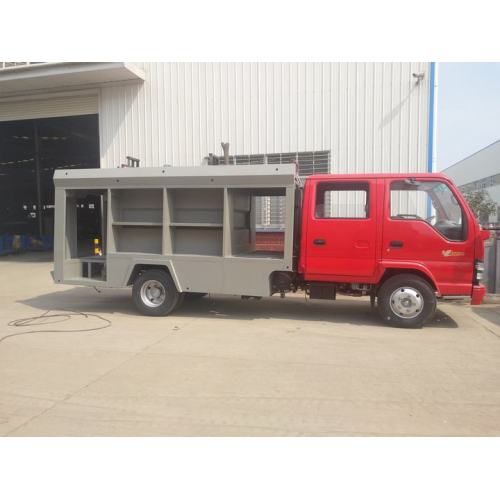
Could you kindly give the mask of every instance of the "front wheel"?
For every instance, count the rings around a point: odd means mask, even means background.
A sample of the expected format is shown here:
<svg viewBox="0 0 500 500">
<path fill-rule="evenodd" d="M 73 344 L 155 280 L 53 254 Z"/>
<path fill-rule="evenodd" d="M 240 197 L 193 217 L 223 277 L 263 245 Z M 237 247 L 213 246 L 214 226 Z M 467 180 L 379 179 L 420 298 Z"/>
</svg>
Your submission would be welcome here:
<svg viewBox="0 0 500 500">
<path fill-rule="evenodd" d="M 390 278 L 382 284 L 377 294 L 377 303 L 380 316 L 390 326 L 406 328 L 421 328 L 426 322 L 432 318 L 435 312 L 437 302 L 435 293 L 433 289 L 427 281 L 417 276 L 410 274 L 401 274 Z"/>
<path fill-rule="evenodd" d="M 171 313 L 178 305 L 180 300 L 180 296 L 170 275 L 165 271 L 158 269 L 152 269 L 144 272 L 138 276 L 133 285 L 132 291 L 132 295 L 135 306 L 142 314 L 152 316 L 165 316 Z"/>
</svg>

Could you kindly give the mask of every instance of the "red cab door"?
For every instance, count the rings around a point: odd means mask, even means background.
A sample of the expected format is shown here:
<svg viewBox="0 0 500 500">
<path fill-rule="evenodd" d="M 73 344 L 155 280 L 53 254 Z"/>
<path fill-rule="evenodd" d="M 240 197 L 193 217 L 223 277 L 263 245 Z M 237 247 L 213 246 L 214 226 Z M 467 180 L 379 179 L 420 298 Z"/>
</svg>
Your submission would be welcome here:
<svg viewBox="0 0 500 500">
<path fill-rule="evenodd" d="M 305 242 L 306 257 L 305 262 L 305 279 L 317 281 L 342 281 L 351 277 L 354 281 L 373 276 L 375 272 L 376 258 L 376 183 L 374 179 L 352 180 L 346 179 L 324 180 L 318 179 L 312 184 L 311 201 L 308 205 L 309 214 Z"/>
<path fill-rule="evenodd" d="M 407 267 L 427 270 L 435 281 L 443 295 L 470 295 L 472 289 L 474 252 L 474 228 L 460 202 L 453 192 L 454 188 L 442 179 L 418 178 L 386 180 L 385 212 L 382 245 L 382 264 L 387 267 Z"/>
</svg>

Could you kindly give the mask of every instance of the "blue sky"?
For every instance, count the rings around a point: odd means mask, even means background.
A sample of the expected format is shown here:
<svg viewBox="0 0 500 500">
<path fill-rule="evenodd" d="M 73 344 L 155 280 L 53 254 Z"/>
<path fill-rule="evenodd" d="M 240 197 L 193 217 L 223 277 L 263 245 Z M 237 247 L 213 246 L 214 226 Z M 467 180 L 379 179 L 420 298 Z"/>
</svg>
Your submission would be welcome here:
<svg viewBox="0 0 500 500">
<path fill-rule="evenodd" d="M 493 142 L 500 139 L 500 63 L 439 63 L 438 95 L 437 108 L 437 170 L 442 170 Z"/>
</svg>

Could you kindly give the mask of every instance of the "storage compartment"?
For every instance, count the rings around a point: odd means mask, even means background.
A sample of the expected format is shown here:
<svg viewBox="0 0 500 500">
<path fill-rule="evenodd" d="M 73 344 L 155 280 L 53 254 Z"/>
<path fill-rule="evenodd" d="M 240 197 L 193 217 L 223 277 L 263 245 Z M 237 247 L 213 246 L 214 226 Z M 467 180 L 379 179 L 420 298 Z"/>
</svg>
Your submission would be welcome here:
<svg viewBox="0 0 500 500">
<path fill-rule="evenodd" d="M 173 247 L 174 254 L 188 254 L 199 255 L 222 256 L 223 250 L 223 233 L 222 228 L 182 227 L 176 227 L 172 229 Z"/>
<path fill-rule="evenodd" d="M 94 280 L 105 281 L 106 279 L 106 265 L 105 258 L 100 256 L 90 257 L 81 259 L 81 277 Z"/>
<path fill-rule="evenodd" d="M 191 225 L 198 224 L 211 224 L 222 225 L 223 219 L 224 190 L 215 188 L 206 188 L 202 189 L 169 189 L 168 193 L 171 206 L 171 220 L 172 224 L 187 223 Z"/>
<path fill-rule="evenodd" d="M 163 204 L 163 189 L 112 189 L 112 211 L 113 221 L 115 224 L 124 223 L 139 223 L 141 222 L 149 224 L 153 223 L 162 224 Z"/>
<path fill-rule="evenodd" d="M 231 231 L 231 255 L 238 257 L 284 258 L 284 234 L 285 190 L 280 188 L 270 188 L 266 189 L 228 189 Z M 271 214 L 278 214 L 278 219 L 274 220 Z"/>
<path fill-rule="evenodd" d="M 180 290 L 187 292 L 205 292 L 265 297 L 272 291 L 270 277 L 272 273 L 290 272 L 295 269 L 293 241 L 295 168 L 291 166 L 222 166 L 116 169 L 56 171 L 54 175 L 56 204 L 54 280 L 58 283 L 103 287 L 126 287 L 135 279 L 134 266 L 170 266 Z M 86 203 L 84 210 L 100 213 L 90 196 L 97 196 L 102 202 L 102 233 L 94 239 L 94 232 L 81 233 L 81 239 L 91 246 L 82 254 L 78 248 L 77 221 L 85 219 L 77 215 L 78 204 Z M 258 242 L 259 229 L 269 229 L 269 219 L 265 220 L 266 211 L 259 210 L 265 200 L 281 203 L 283 195 L 287 197 L 278 227 L 270 227 L 280 235 L 269 234 Z"/>
<path fill-rule="evenodd" d="M 182 254 L 223 256 L 223 222 L 224 190 L 219 188 L 189 189 L 176 188 L 167 190 L 169 203 L 170 223 L 170 235 L 173 254 Z"/>
<path fill-rule="evenodd" d="M 113 226 L 113 233 L 116 252 L 126 252 L 143 253 L 162 254 L 162 227 L 140 226 L 119 226 Z"/>
<path fill-rule="evenodd" d="M 107 210 L 107 190 L 72 189 L 66 191 L 66 219 L 65 224 L 67 228 L 65 242 L 66 243 L 65 254 L 65 259 L 73 259 L 106 254 Z"/>
<path fill-rule="evenodd" d="M 114 250 L 116 252 L 162 254 L 163 202 L 163 189 L 112 189 L 111 194 L 112 231 Z"/>
<path fill-rule="evenodd" d="M 231 230 L 231 255 L 238 255 L 251 252 L 255 247 L 255 213 L 252 209 L 252 191 L 244 189 L 229 189 L 228 193 Z"/>
</svg>

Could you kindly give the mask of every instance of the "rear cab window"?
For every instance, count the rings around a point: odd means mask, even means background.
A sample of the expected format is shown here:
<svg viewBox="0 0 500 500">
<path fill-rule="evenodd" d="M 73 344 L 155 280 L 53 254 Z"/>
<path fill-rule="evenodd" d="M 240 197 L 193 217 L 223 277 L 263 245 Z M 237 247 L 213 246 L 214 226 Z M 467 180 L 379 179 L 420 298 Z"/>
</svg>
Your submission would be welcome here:
<svg viewBox="0 0 500 500">
<path fill-rule="evenodd" d="M 314 215 L 316 219 L 365 219 L 369 218 L 369 184 L 366 182 L 322 182 L 317 185 Z"/>
</svg>

